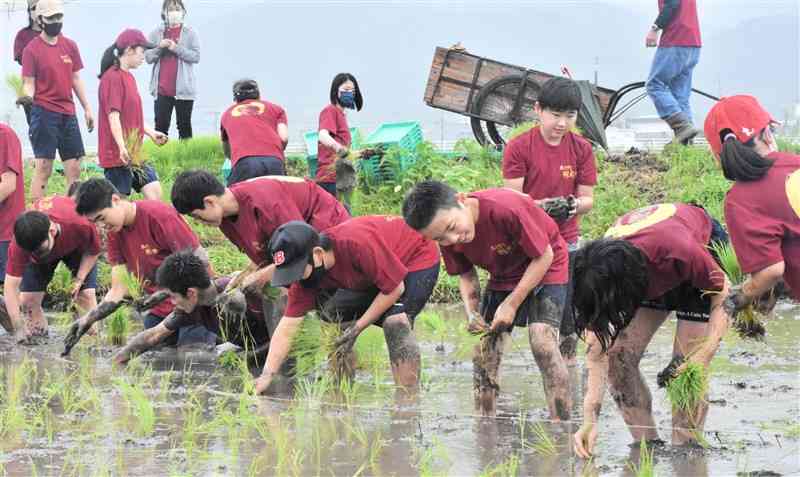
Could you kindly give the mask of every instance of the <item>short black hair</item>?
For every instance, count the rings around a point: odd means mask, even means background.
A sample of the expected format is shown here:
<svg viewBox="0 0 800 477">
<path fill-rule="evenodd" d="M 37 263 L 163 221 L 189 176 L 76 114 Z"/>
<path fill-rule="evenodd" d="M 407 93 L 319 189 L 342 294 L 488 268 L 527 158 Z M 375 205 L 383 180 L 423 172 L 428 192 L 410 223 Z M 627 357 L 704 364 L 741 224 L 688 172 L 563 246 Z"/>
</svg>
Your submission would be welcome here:
<svg viewBox="0 0 800 477">
<path fill-rule="evenodd" d="M 156 282 L 158 286 L 168 289 L 185 297 L 189 288 L 195 288 L 203 290 L 209 287 L 211 283 L 207 265 L 190 249 L 186 249 L 169 255 L 161 264 L 157 270 L 156 275 Z"/>
<path fill-rule="evenodd" d="M 330 103 L 334 105 L 339 105 L 339 93 L 338 95 L 339 88 L 342 84 L 348 81 L 353 82 L 355 99 L 356 110 L 359 111 L 363 108 L 363 97 L 360 88 L 356 79 L 351 73 L 338 73 L 332 81 L 330 92 Z"/>
<path fill-rule="evenodd" d="M 245 78 L 236 81 L 233 85 L 232 90 L 235 103 L 236 102 L 240 102 L 251 99 L 260 99 L 260 90 L 256 80 Z"/>
<path fill-rule="evenodd" d="M 32 253 L 36 251 L 47 239 L 51 223 L 49 217 L 44 213 L 37 211 L 27 211 L 20 215 L 16 220 L 14 224 L 14 236 L 17 243 L 22 249 Z"/>
<path fill-rule="evenodd" d="M 181 214 L 185 215 L 190 213 L 195 210 L 204 208 L 203 198 L 211 195 L 222 196 L 225 192 L 225 187 L 215 175 L 203 170 L 196 169 L 182 172 L 178 175 L 172 187 L 171 196 L 172 203 L 175 209 Z"/>
<path fill-rule="evenodd" d="M 600 342 L 603 352 L 607 351 L 613 344 L 621 331 L 629 325 L 641 303 L 646 298 L 649 282 L 646 258 L 642 252 L 628 241 L 620 239 L 601 239 L 589 243 L 577 251 L 573 258 L 573 296 L 572 305 L 575 312 L 575 324 L 578 335 L 585 339 L 586 330 L 593 332 Z"/>
<path fill-rule="evenodd" d="M 120 196 L 120 194 L 111 182 L 104 178 L 95 177 L 87 180 L 80 185 L 77 191 L 75 200 L 76 204 L 76 212 L 80 215 L 86 216 L 112 206 L 112 197 L 116 195 Z"/>
<path fill-rule="evenodd" d="M 582 103 L 581 94 L 580 90 L 576 82 L 570 79 L 561 77 L 557 77 L 546 81 L 542 86 L 538 98 L 538 102 L 541 108 L 557 112 L 562 112 L 579 111 Z"/>
<path fill-rule="evenodd" d="M 430 225 L 439 210 L 453 208 L 458 206 L 457 194 L 456 190 L 444 183 L 439 181 L 430 180 L 417 183 L 407 195 L 404 200 L 402 208 L 402 214 L 407 224 L 412 228 L 416 230 L 421 230 Z"/>
</svg>

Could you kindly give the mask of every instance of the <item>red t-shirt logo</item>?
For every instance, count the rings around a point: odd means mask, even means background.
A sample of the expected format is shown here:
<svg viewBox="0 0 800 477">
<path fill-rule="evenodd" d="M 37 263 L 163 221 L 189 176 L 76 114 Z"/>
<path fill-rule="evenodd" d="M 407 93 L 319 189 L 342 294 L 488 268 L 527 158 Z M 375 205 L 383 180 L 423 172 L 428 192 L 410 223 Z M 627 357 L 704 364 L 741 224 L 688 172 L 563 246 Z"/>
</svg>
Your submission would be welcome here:
<svg viewBox="0 0 800 477">
<path fill-rule="evenodd" d="M 561 165 L 560 167 L 560 171 L 563 179 L 573 179 L 577 176 L 577 172 L 573 166 L 571 165 Z"/>
<path fill-rule="evenodd" d="M 277 266 L 278 266 L 282 265 L 285 261 L 285 255 L 283 251 L 279 251 L 274 254 L 273 255 L 273 263 Z"/>
<path fill-rule="evenodd" d="M 490 248 L 498 255 L 508 255 L 511 251 L 512 247 L 510 245 L 503 243 L 502 243 L 494 245 Z"/>
<path fill-rule="evenodd" d="M 231 116 L 235 117 L 246 116 L 253 116 L 260 115 L 264 113 L 266 107 L 263 103 L 257 102 L 252 102 L 236 106 L 231 112 Z"/>
<path fill-rule="evenodd" d="M 61 55 L 61 60 L 62 58 L 63 63 L 67 64 L 71 64 L 72 62 L 72 60 L 70 56 L 68 55 Z"/>
</svg>

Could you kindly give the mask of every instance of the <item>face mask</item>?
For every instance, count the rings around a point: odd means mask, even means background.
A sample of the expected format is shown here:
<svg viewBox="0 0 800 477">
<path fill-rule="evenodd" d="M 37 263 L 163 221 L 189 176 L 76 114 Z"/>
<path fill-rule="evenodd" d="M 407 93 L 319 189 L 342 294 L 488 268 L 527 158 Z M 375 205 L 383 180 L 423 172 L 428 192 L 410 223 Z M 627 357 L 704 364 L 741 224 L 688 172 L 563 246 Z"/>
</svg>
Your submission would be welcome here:
<svg viewBox="0 0 800 477">
<path fill-rule="evenodd" d="M 169 25 L 177 25 L 182 23 L 184 15 L 182 11 L 168 11 L 166 17 L 167 17 L 167 21 Z"/>
<path fill-rule="evenodd" d="M 345 108 L 351 109 L 355 109 L 356 104 L 355 103 L 355 93 L 351 91 L 343 91 L 339 93 L 339 103 Z"/>
<path fill-rule="evenodd" d="M 303 288 L 311 289 L 315 289 L 319 287 L 326 274 L 324 264 L 318 267 L 313 267 L 312 273 L 310 274 L 308 278 L 301 280 L 300 283 Z"/>
<path fill-rule="evenodd" d="M 59 35 L 62 29 L 63 24 L 62 22 L 52 23 L 46 23 L 42 22 L 42 28 L 46 35 L 50 37 L 55 37 Z"/>
</svg>

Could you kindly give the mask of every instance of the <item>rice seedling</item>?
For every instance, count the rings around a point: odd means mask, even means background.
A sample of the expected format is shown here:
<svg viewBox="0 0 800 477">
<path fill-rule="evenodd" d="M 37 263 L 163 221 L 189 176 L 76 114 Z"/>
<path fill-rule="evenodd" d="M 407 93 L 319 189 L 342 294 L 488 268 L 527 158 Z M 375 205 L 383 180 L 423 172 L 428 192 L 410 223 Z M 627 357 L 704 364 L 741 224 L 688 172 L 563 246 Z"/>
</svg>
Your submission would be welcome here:
<svg viewBox="0 0 800 477">
<path fill-rule="evenodd" d="M 444 351 L 444 343 L 448 334 L 448 328 L 445 321 L 440 314 L 434 312 L 424 311 L 417 317 L 416 322 L 420 325 L 420 329 L 426 331 L 432 335 L 439 343 L 436 349 L 438 351 Z"/>
<path fill-rule="evenodd" d="M 535 423 L 532 427 L 534 442 L 528 446 L 537 453 L 543 456 L 553 456 L 557 454 L 557 447 L 553 438 L 549 434 L 545 428 L 541 423 Z"/>
<path fill-rule="evenodd" d="M 125 346 L 127 335 L 131 327 L 129 316 L 129 310 L 125 306 L 114 311 L 107 321 L 106 331 L 111 345 L 116 346 Z"/>
<path fill-rule="evenodd" d="M 24 85 L 22 77 L 18 74 L 10 73 L 5 78 L 7 86 L 8 86 L 15 96 L 15 98 L 20 98 L 25 96 Z"/>
<path fill-rule="evenodd" d="M 419 449 L 414 449 L 418 460 L 417 468 L 419 472 L 420 477 L 435 477 L 446 476 L 451 463 L 446 450 L 438 439 L 434 437 L 429 445 L 425 447 L 423 451 Z M 445 464 L 446 469 L 440 470 L 440 463 Z"/>
<path fill-rule="evenodd" d="M 733 325 L 739 335 L 743 338 L 748 338 L 760 340 L 764 337 L 766 331 L 763 323 L 752 305 L 748 305 L 747 307 L 736 314 L 733 321 Z M 733 247 L 729 244 L 722 244 L 717 242 L 710 245 L 711 250 L 716 254 L 723 269 L 733 285 L 741 285 L 745 280 L 745 275 L 742 271 Z"/>
<path fill-rule="evenodd" d="M 130 158 L 130 166 L 132 170 L 142 170 L 149 158 L 143 148 L 142 132 L 137 128 L 127 130 L 124 136 L 124 143 Z"/>
<path fill-rule="evenodd" d="M 20 431 L 27 427 L 25 407 L 27 396 L 32 390 L 32 383 L 36 380 L 37 370 L 34 361 L 26 357 L 11 373 L 6 376 L 6 384 L 0 391 L 0 435 L 7 437 L 18 436 Z"/>
<path fill-rule="evenodd" d="M 686 413 L 692 421 L 693 415 L 699 404 L 703 401 L 708 388 L 708 374 L 704 366 L 698 363 L 691 362 L 687 362 L 684 370 L 667 383 L 666 389 L 668 398 L 674 411 L 679 410 Z"/>
<path fill-rule="evenodd" d="M 142 298 L 144 294 L 144 285 L 138 276 L 126 269 L 121 272 L 120 278 L 127 290 L 127 295 L 134 301 Z"/>
<path fill-rule="evenodd" d="M 507 459 L 494 467 L 485 469 L 480 475 L 482 477 L 516 477 L 519 472 L 520 459 L 518 455 L 514 454 Z"/>
<path fill-rule="evenodd" d="M 655 477 L 654 468 L 654 461 L 653 459 L 654 453 L 653 449 L 648 450 L 647 441 L 643 438 L 640 443 L 640 452 L 638 465 L 630 460 L 628 463 L 628 469 L 638 477 Z"/>
<path fill-rule="evenodd" d="M 136 419 L 135 429 L 138 435 L 143 436 L 148 436 L 152 434 L 155 428 L 156 417 L 154 408 L 152 402 L 144 391 L 141 385 L 135 385 L 128 382 L 122 378 L 115 378 L 113 381 L 116 387 L 126 401 L 129 411 Z"/>
</svg>

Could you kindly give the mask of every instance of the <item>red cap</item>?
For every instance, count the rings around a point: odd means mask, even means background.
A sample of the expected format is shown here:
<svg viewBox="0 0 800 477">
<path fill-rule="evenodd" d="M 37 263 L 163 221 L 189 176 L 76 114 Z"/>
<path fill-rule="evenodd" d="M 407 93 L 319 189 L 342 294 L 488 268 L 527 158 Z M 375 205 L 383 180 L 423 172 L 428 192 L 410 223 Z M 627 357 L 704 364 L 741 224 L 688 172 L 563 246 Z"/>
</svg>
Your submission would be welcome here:
<svg viewBox="0 0 800 477">
<path fill-rule="evenodd" d="M 705 120 L 704 129 L 705 136 L 714 154 L 719 157 L 722 147 L 722 139 L 720 135 L 723 130 L 730 130 L 740 142 L 745 143 L 749 141 L 772 123 L 778 123 L 771 116 L 759 103 L 755 97 L 748 95 L 738 95 L 721 99 L 709 112 Z"/>
<path fill-rule="evenodd" d="M 155 48 L 155 45 L 151 44 L 140 30 L 134 29 L 127 29 L 120 33 L 115 42 L 116 47 L 121 50 L 130 47 L 141 46 L 147 49 Z"/>
</svg>

